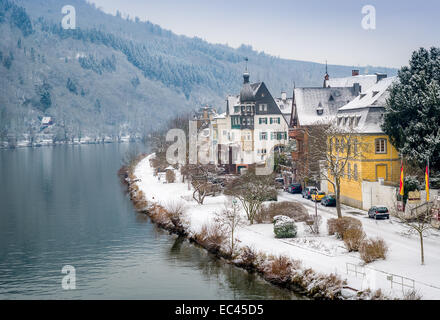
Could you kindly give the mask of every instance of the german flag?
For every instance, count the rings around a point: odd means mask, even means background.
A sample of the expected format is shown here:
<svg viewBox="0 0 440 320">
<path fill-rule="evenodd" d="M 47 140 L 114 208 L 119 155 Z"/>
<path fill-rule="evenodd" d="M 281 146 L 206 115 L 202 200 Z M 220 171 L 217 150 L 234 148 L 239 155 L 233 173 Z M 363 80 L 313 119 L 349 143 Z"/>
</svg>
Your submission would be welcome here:
<svg viewBox="0 0 440 320">
<path fill-rule="evenodd" d="M 425 174 L 425 183 L 426 197 L 426 201 L 429 202 L 429 167 L 427 164 Z"/>
<path fill-rule="evenodd" d="M 403 164 L 401 164 L 400 182 L 399 194 L 402 196 L 404 195 L 404 175 Z"/>
</svg>

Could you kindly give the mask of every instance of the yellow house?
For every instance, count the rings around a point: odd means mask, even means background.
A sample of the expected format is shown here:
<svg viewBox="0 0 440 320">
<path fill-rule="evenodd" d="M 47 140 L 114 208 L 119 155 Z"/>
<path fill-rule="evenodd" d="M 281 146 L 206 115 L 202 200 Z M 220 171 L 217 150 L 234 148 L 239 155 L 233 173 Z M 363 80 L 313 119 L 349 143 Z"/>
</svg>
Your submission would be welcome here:
<svg viewBox="0 0 440 320">
<path fill-rule="evenodd" d="M 399 153 L 390 142 L 389 137 L 382 132 L 381 125 L 383 121 L 384 108 L 388 94 L 387 89 L 396 79 L 396 77 L 382 79 L 373 86 L 346 105 L 338 110 L 336 125 L 341 128 L 350 129 L 355 141 L 354 147 L 356 156 L 349 158 L 344 170 L 344 175 L 341 180 L 341 202 L 354 207 L 363 208 L 363 204 L 365 200 L 363 194 L 363 188 L 364 182 L 370 182 L 377 181 L 386 185 L 398 185 L 400 174 L 400 160 Z M 329 190 L 334 191 L 333 186 L 329 184 Z"/>
</svg>

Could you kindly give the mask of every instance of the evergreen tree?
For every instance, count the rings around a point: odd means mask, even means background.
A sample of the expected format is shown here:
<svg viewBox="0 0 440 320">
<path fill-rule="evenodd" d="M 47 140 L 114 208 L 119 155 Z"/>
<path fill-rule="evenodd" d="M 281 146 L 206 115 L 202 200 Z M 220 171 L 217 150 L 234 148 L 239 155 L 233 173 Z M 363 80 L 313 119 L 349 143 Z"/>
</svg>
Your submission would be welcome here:
<svg viewBox="0 0 440 320">
<path fill-rule="evenodd" d="M 398 74 L 398 80 L 390 89 L 390 96 L 387 102 L 382 129 L 390 138 L 392 143 L 406 159 L 423 169 L 429 157 L 431 169 L 437 172 L 440 168 L 440 115 L 440 48 L 433 48 L 429 50 L 422 48 L 414 52 L 408 66 L 402 67 Z"/>
</svg>

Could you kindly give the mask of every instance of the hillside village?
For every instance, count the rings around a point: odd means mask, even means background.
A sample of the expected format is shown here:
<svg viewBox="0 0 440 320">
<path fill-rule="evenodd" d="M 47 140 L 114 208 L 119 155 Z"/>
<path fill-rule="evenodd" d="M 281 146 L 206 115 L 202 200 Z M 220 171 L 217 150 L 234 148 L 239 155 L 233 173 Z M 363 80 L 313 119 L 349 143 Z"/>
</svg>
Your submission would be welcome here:
<svg viewBox="0 0 440 320">
<path fill-rule="evenodd" d="M 164 141 L 164 131 L 156 135 L 154 154 L 136 160 L 127 177 L 135 207 L 161 226 L 180 235 L 186 235 L 212 252 L 228 259 L 240 266 L 246 265 L 249 253 L 269 254 L 269 259 L 252 266 L 270 281 L 290 285 L 291 277 L 280 279 L 275 275 L 268 276 L 267 265 L 282 263 L 278 259 L 299 260 L 305 269 L 285 271 L 294 277 L 295 272 L 307 272 L 307 266 L 322 273 L 335 275 L 341 282 L 333 283 L 326 294 L 351 299 L 357 294 L 357 298 L 437 298 L 440 293 L 440 282 L 434 271 L 439 265 L 436 237 L 440 236 L 439 190 L 434 178 L 430 187 L 428 165 L 422 182 L 414 180 L 411 164 L 398 152 L 391 139 L 383 130 L 384 116 L 392 87 L 399 79 L 380 73 L 361 75 L 357 69 L 345 78 L 332 78 L 326 69 L 321 87 L 293 87 L 290 97 L 285 91 L 275 98 L 264 82 L 252 83 L 250 71 L 244 71 L 242 87 L 225 99 L 225 113 L 218 113 L 216 107 L 202 106 L 188 118 L 178 118 L 170 123 L 167 129 L 178 128 L 196 128 L 197 137 L 189 137 L 189 148 L 197 151 L 196 161 L 191 162 L 191 149 L 188 162 L 173 162 L 165 154 L 171 140 Z M 430 261 L 420 274 L 421 265 L 425 265 L 425 258 Z"/>
<path fill-rule="evenodd" d="M 208 153 L 212 163 L 223 166 L 227 172 L 237 174 L 252 165 L 265 166 L 271 151 L 280 156 L 284 163 L 278 173 L 284 188 L 288 188 L 292 184 L 301 184 L 302 189 L 312 186 L 326 193 L 334 193 L 334 188 L 327 178 L 321 163 L 325 158 L 313 149 L 317 147 L 310 139 L 309 135 L 313 134 L 314 128 L 332 124 L 341 129 L 348 128 L 352 135 L 356 136 L 357 146 L 361 149 L 355 158 L 349 159 L 341 176 L 341 203 L 357 208 L 367 210 L 374 205 L 380 204 L 392 207 L 397 207 L 396 191 L 399 186 L 401 163 L 401 156 L 381 128 L 382 120 L 389 87 L 396 81 L 396 77 L 389 77 L 385 74 L 360 75 L 358 70 L 353 70 L 352 75 L 344 78 L 331 78 L 326 70 L 322 87 L 293 88 L 292 97 L 288 97 L 286 92 L 281 92 L 280 97 L 274 97 L 268 90 L 264 82 L 250 83 L 251 75 L 246 71 L 243 76 L 243 84 L 239 94 L 227 96 L 224 114 L 217 114 L 215 108 L 207 106 L 202 107 L 193 115 L 198 124 L 199 133 L 203 133 L 204 138 L 210 145 Z M 430 189 L 431 199 L 435 199 L 439 195 L 438 190 Z M 320 145 L 325 145 L 324 141 L 320 141 Z"/>
</svg>

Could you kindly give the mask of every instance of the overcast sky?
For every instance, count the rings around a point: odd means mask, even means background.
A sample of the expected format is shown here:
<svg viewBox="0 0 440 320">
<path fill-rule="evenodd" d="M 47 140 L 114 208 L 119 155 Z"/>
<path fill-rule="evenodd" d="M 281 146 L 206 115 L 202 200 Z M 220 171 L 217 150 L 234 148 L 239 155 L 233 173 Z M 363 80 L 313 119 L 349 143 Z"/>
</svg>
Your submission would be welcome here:
<svg viewBox="0 0 440 320">
<path fill-rule="evenodd" d="M 203 38 L 209 42 L 227 44 L 233 47 L 239 47 L 242 43 L 252 45 L 254 49 L 285 58 L 324 63 L 326 59 L 331 64 L 354 65 L 367 65 L 397 67 L 407 64 L 412 52 L 420 47 L 440 46 L 440 18 L 440 1 L 436 0 L 369 0 L 365 1 L 355 0 L 237 0 L 89 0 L 105 11 L 113 14 L 118 10 L 132 17 L 136 16 L 143 20 L 148 20 L 178 34 Z M 376 10 L 376 30 L 363 30 L 361 23 L 363 16 L 361 8 L 366 5 L 373 5 Z"/>
</svg>

